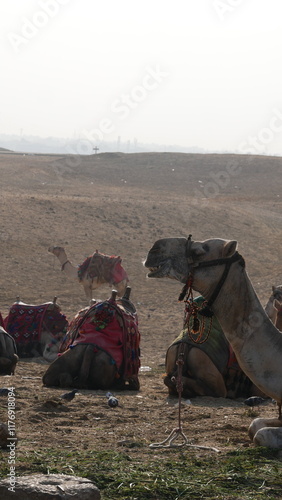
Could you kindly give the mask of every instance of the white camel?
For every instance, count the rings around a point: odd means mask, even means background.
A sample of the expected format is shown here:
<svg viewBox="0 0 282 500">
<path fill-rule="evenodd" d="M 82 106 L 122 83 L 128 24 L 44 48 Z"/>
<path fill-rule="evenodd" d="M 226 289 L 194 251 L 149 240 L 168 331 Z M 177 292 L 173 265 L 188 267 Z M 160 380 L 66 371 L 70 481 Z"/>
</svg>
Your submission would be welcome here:
<svg viewBox="0 0 282 500">
<path fill-rule="evenodd" d="M 282 395 L 282 335 L 269 318 L 261 304 L 246 272 L 244 259 L 237 251 L 237 242 L 221 239 L 211 239 L 201 242 L 195 242 L 188 238 L 165 238 L 157 241 L 150 250 L 144 265 L 151 270 L 147 277 L 156 278 L 162 278 L 166 277 L 175 279 L 185 284 L 183 291 L 184 296 L 190 288 L 200 293 L 206 300 L 206 307 L 200 311 L 206 315 L 214 313 L 220 323 L 226 337 L 232 346 L 240 366 L 245 373 L 262 392 L 275 400 L 278 406 L 278 419 L 263 419 L 262 427 L 254 432 L 250 429 L 250 434 L 255 444 L 259 444 L 257 433 L 263 438 L 263 446 L 270 446 L 281 447 L 282 437 L 282 419 L 281 415 Z M 269 439 L 270 428 L 272 439 Z"/>
<path fill-rule="evenodd" d="M 91 304 L 92 296 L 92 290 L 96 289 L 106 282 L 112 287 L 113 285 L 117 291 L 118 296 L 123 296 L 129 281 L 127 273 L 121 265 L 121 258 L 119 257 L 105 255 L 96 251 L 92 256 L 87 258 L 80 266 L 74 266 L 68 258 L 64 248 L 59 246 L 50 246 L 47 252 L 54 254 L 59 260 L 61 264 L 61 270 L 65 272 L 70 279 L 78 281 L 82 284 L 87 298 Z"/>
</svg>

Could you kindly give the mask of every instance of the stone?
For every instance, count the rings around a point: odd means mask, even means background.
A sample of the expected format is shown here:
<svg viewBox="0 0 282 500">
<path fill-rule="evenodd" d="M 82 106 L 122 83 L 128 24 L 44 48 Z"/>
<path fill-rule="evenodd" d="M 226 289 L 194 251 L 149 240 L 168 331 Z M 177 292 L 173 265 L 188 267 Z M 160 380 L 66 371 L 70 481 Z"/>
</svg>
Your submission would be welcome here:
<svg viewBox="0 0 282 500">
<path fill-rule="evenodd" d="M 0 498 L 7 500 L 13 499 L 16 500 L 65 500 L 69 499 L 76 500 L 101 500 L 100 492 L 93 482 L 85 478 L 74 476 L 59 474 L 51 474 L 47 475 L 41 474 L 19 476 L 13 477 L 11 474 L 9 478 L 0 481 Z"/>
</svg>

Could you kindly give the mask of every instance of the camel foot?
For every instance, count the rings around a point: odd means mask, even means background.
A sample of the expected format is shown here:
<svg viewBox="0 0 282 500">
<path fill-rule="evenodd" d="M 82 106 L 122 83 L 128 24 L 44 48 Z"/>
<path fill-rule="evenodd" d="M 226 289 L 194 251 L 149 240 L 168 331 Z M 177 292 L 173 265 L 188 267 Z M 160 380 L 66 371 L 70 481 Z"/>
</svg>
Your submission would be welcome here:
<svg viewBox="0 0 282 500">
<path fill-rule="evenodd" d="M 14 375 L 15 368 L 19 358 L 18 357 L 17 355 L 13 355 L 12 359 L 3 357 L 0 357 L 0 365 L 1 369 L 0 374 L 3 375 Z"/>
<path fill-rule="evenodd" d="M 138 377 L 127 380 L 129 381 L 128 382 L 128 385 L 125 387 L 129 390 L 139 391 L 140 387 L 140 383 Z"/>
</svg>

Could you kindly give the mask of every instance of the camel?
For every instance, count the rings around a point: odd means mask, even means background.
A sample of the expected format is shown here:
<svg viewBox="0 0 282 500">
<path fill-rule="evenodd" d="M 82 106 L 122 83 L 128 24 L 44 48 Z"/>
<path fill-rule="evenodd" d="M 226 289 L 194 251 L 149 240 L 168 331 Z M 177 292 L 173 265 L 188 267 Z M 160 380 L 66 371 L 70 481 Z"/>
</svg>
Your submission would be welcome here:
<svg viewBox="0 0 282 500">
<path fill-rule="evenodd" d="M 57 357 L 62 339 L 66 332 L 68 324 L 66 316 L 61 313 L 61 309 L 56 302 L 57 297 L 54 297 L 53 302 L 48 302 L 41 305 L 31 305 L 21 302 L 19 296 L 16 301 L 10 308 L 8 316 L 4 319 L 5 328 L 15 342 L 17 347 L 17 351 L 20 358 L 42 357 L 50 363 Z"/>
<path fill-rule="evenodd" d="M 140 365 L 139 354 L 139 347 L 140 337 L 138 329 L 138 322 L 136 310 L 133 304 L 129 299 L 130 289 L 128 286 L 126 292 L 122 298 L 116 299 L 117 292 L 114 290 L 110 299 L 97 302 L 79 312 L 71 323 L 66 337 L 62 344 L 59 356 L 48 368 L 43 376 L 43 384 L 48 387 L 57 386 L 65 388 L 71 387 L 103 390 L 111 388 L 133 390 L 139 390 L 138 370 Z"/>
<path fill-rule="evenodd" d="M 169 278 L 177 280 L 185 285 L 181 294 L 182 299 L 193 290 L 201 294 L 205 300 L 205 304 L 197 311 L 208 318 L 214 314 L 219 322 L 228 341 L 231 345 L 241 369 L 260 391 L 277 402 L 278 410 L 278 422 L 282 420 L 281 410 L 282 400 L 282 335 L 269 318 L 259 300 L 245 269 L 245 262 L 242 256 L 237 252 L 237 241 L 217 238 L 196 242 L 192 241 L 191 234 L 188 239 L 184 238 L 164 238 L 157 241 L 149 251 L 144 266 L 150 269 L 147 276 L 151 278 Z M 271 428 L 273 434 L 277 436 L 276 442 L 279 447 L 282 431 L 280 427 L 273 427 L 273 418 L 269 428 L 265 425 L 259 432 Z M 191 379 L 190 386 L 193 392 L 196 385 L 203 390 L 201 382 Z M 211 375 L 214 379 L 219 377 L 215 370 Z M 269 442 L 265 436 L 264 446 L 270 446 Z"/>
<path fill-rule="evenodd" d="M 78 281 L 83 286 L 85 294 L 91 306 L 92 298 L 92 291 L 105 283 L 115 287 L 119 296 L 122 297 L 124 294 L 129 281 L 127 273 L 121 265 L 122 261 L 120 257 L 104 255 L 96 250 L 94 254 L 86 259 L 82 264 L 76 267 L 72 264 L 68 258 L 64 248 L 59 246 L 50 246 L 47 252 L 54 254 L 59 260 L 61 264 L 61 270 L 65 272 L 70 279 Z"/>
<path fill-rule="evenodd" d="M 176 396 L 178 395 L 177 377 L 179 356 L 182 355 L 184 364 L 182 370 L 182 396 L 188 398 L 199 396 L 225 397 L 233 399 L 241 397 L 260 396 L 264 396 L 243 372 L 238 364 L 237 360 L 232 348 L 228 342 L 216 317 L 214 317 L 212 322 L 206 321 L 204 330 L 205 334 L 209 338 L 209 342 L 204 342 L 196 344 L 186 328 L 179 335 L 168 348 L 166 355 L 166 375 L 163 381 L 169 390 L 169 395 Z M 278 300 L 282 298 L 282 287 L 272 287 L 272 293 L 265 308 L 266 312 L 274 324 L 279 323 L 278 311 L 281 306 Z M 200 296 L 193 300 L 199 307 L 203 304 L 204 298 Z M 191 388 L 191 383 L 190 378 L 193 378 L 194 392 Z M 192 327 L 192 317 L 189 323 L 190 330 Z M 199 392 L 195 391 L 198 387 Z M 215 374 L 213 378 L 211 374 Z"/>
<path fill-rule="evenodd" d="M 16 346 L 14 340 L 5 330 L 1 325 L 0 328 L 0 375 L 13 375 L 15 370 L 16 365 L 18 361 L 17 351 Z"/>
</svg>

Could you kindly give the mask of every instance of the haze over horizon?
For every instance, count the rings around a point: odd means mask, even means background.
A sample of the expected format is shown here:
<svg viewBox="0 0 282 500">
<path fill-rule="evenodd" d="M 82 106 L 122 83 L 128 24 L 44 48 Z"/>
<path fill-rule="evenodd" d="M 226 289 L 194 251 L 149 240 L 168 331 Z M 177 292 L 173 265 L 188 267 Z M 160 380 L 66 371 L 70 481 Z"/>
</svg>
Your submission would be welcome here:
<svg viewBox="0 0 282 500">
<path fill-rule="evenodd" d="M 119 140 L 148 144 L 173 145 L 210 151 L 231 151 L 243 153 L 282 155 L 282 112 L 280 54 L 282 38 L 281 22 L 282 6 L 280 0 L 177 0 L 173 4 L 167 0 L 132 2 L 125 0 L 98 3 L 85 0 L 80 4 L 74 0 L 14 0 L 0 3 L 1 58 L 3 70 L 0 134 L 8 135 L 65 138 L 71 140 L 78 154 L 90 154 L 94 146 L 105 142 L 118 144 Z"/>
</svg>

